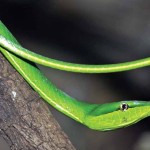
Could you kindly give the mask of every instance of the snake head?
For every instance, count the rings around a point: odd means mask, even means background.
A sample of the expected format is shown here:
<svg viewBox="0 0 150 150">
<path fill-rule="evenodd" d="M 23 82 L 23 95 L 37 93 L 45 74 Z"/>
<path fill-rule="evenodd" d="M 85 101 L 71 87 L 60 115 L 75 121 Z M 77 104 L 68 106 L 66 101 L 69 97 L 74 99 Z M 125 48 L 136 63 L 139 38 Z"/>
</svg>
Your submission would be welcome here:
<svg viewBox="0 0 150 150">
<path fill-rule="evenodd" d="M 150 102 L 142 101 L 123 101 L 119 102 L 116 102 L 105 104 L 100 105 L 96 104 L 90 107 L 93 107 L 88 113 L 85 118 L 85 120 L 84 124 L 90 128 L 93 129 L 102 131 L 113 130 L 120 128 L 126 127 L 131 125 L 149 116 L 150 114 Z"/>
</svg>

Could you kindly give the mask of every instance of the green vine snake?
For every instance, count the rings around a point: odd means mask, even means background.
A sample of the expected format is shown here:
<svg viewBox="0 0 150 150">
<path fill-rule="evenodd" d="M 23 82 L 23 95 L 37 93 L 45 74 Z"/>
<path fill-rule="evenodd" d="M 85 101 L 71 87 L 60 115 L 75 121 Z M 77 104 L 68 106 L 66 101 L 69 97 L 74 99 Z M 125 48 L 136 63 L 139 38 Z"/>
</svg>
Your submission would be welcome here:
<svg viewBox="0 0 150 150">
<path fill-rule="evenodd" d="M 0 23 L 0 51 L 8 60 L 14 67 L 24 78 L 33 88 L 33 89 L 39 93 L 41 97 L 45 100 L 51 105 L 66 115 L 92 129 L 102 131 L 112 130 L 125 127 L 133 124 L 150 115 L 150 102 L 142 101 L 124 101 L 102 104 L 95 104 L 82 102 L 75 99 L 71 97 L 59 89 L 47 79 L 35 65 L 33 62 L 39 63 L 53 68 L 58 69 L 75 72 L 86 73 L 101 73 L 116 72 L 134 69 L 150 65 L 150 58 L 147 58 L 130 62 L 122 63 L 118 64 L 100 65 L 85 65 L 69 63 L 64 62 L 44 57 L 29 51 L 21 46 L 14 37 L 5 26 L 1 21 Z"/>
</svg>

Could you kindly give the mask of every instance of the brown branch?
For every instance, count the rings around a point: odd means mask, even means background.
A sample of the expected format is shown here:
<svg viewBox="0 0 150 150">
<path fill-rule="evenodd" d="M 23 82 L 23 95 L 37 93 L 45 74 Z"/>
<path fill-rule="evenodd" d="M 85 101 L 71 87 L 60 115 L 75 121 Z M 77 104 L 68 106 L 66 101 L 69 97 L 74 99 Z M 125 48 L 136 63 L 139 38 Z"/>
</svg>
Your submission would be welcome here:
<svg viewBox="0 0 150 150">
<path fill-rule="evenodd" d="M 2 136 L 11 148 L 11 150 L 22 150 L 20 149 L 27 150 L 74 150 L 74 148 L 66 135 L 62 130 L 50 112 L 46 104 L 39 96 L 25 81 L 13 68 L 0 53 L 0 136 Z"/>
</svg>

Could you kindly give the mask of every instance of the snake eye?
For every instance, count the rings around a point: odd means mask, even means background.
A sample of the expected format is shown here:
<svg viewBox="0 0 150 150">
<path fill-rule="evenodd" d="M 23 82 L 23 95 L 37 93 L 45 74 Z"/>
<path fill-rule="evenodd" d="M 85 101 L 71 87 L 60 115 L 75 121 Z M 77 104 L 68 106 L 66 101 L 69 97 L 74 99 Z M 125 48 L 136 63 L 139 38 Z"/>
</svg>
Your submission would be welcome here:
<svg viewBox="0 0 150 150">
<path fill-rule="evenodd" d="M 122 103 L 120 106 L 120 110 L 125 111 L 129 108 L 129 105 L 125 103 Z"/>
</svg>

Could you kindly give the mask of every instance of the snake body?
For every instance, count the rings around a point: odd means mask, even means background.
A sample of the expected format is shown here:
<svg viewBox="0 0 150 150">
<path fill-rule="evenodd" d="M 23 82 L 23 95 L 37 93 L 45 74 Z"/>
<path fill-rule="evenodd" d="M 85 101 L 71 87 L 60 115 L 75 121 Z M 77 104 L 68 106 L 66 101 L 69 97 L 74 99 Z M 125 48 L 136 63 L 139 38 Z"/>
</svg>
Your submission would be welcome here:
<svg viewBox="0 0 150 150">
<path fill-rule="evenodd" d="M 66 62 L 61 61 L 45 57 L 30 51 L 11 41 L 5 38 L 4 36 L 0 35 L 0 45 L 9 51 L 23 58 L 36 63 L 49 67 L 57 69 L 71 72 L 86 73 L 105 73 L 118 72 L 130 70 L 136 69 L 142 67 L 149 66 L 150 64 L 150 58 L 146 58 L 129 62 L 127 62 L 115 64 L 94 65 L 90 65 L 78 64 Z"/>
<path fill-rule="evenodd" d="M 150 65 L 150 60 L 146 59 L 137 61 L 136 60 L 134 65 L 132 62 L 128 63 L 117 64 L 109 65 L 100 65 L 96 66 L 90 65 L 83 65 L 67 63 L 51 59 L 45 58 L 29 51 L 20 46 L 20 45 L 14 37 L 5 26 L 1 21 L 0 24 L 0 51 L 31 86 L 34 90 L 38 92 L 43 99 L 48 103 L 66 115 L 92 129 L 102 131 L 112 130 L 125 127 L 135 123 L 146 117 L 150 116 L 150 102 L 142 101 L 123 101 L 104 104 L 94 104 L 82 102 L 75 99 L 71 97 L 59 89 L 47 79 L 32 61 L 40 63 L 55 68 L 69 71 L 91 73 L 99 73 L 97 72 L 103 73 L 110 72 L 123 71 L 137 68 Z M 122 66 L 120 70 L 119 65 Z M 48 65 L 52 63 L 54 65 Z"/>
</svg>

